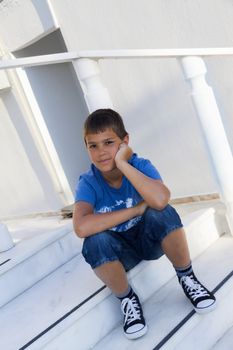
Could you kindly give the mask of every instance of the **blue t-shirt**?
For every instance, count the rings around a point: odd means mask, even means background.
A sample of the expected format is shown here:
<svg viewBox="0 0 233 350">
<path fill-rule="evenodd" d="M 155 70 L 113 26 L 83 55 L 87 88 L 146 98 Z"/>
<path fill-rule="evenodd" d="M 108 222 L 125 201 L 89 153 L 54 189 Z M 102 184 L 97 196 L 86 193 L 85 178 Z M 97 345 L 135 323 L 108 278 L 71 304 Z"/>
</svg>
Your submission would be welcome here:
<svg viewBox="0 0 233 350">
<path fill-rule="evenodd" d="M 124 175 L 121 186 L 119 189 L 114 188 L 108 184 L 98 169 L 92 164 L 90 170 L 80 176 L 75 195 L 75 202 L 84 201 L 92 205 L 95 213 L 103 213 L 110 212 L 121 209 L 132 207 L 144 199 L 141 196 L 132 185 L 128 179 Z M 134 167 L 149 177 L 154 179 L 161 180 L 161 175 L 148 159 L 140 158 L 134 153 L 128 162 Z M 140 221 L 141 217 L 140 216 L 131 219 L 110 229 L 118 232 L 127 230 L 135 225 Z"/>
</svg>

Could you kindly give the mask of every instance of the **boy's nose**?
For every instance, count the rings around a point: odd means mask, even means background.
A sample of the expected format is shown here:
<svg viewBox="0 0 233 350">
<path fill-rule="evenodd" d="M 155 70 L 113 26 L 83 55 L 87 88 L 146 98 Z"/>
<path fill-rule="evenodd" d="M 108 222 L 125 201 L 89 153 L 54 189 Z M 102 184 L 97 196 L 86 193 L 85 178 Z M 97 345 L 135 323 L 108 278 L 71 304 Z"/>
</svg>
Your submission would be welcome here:
<svg viewBox="0 0 233 350">
<path fill-rule="evenodd" d="M 106 150 L 104 146 L 105 145 L 99 147 L 99 155 L 107 153 L 106 152 Z"/>
</svg>

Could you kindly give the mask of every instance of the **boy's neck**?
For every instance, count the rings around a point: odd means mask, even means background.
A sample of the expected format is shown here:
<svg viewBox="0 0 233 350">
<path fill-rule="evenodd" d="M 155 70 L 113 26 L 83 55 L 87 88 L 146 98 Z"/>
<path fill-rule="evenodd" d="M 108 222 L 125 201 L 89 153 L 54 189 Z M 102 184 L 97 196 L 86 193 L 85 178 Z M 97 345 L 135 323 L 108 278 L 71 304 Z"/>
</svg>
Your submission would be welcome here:
<svg viewBox="0 0 233 350">
<path fill-rule="evenodd" d="M 116 188 L 120 188 L 122 184 L 123 175 L 120 170 L 116 168 L 110 172 L 106 172 L 106 173 L 101 172 L 101 173 L 103 177 L 110 186 Z"/>
</svg>

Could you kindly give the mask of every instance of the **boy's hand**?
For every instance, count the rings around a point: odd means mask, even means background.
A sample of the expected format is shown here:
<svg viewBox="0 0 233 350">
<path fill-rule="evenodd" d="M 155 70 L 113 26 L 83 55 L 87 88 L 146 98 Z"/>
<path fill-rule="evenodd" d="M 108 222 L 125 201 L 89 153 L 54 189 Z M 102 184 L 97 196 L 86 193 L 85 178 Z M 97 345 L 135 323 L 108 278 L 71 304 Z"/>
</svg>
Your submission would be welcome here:
<svg viewBox="0 0 233 350">
<path fill-rule="evenodd" d="M 122 143 L 119 147 L 119 149 L 117 153 L 116 154 L 115 159 L 116 165 L 123 161 L 127 162 L 131 157 L 133 153 L 132 149 L 125 143 Z"/>
</svg>

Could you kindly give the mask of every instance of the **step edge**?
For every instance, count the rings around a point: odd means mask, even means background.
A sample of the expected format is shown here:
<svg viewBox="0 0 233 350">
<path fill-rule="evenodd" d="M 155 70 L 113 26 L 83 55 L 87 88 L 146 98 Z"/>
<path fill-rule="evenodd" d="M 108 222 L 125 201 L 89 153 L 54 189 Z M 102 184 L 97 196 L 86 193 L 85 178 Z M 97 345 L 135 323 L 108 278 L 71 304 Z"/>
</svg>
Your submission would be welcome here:
<svg viewBox="0 0 233 350">
<path fill-rule="evenodd" d="M 70 325 L 67 326 L 69 327 L 65 327 L 65 328 L 62 332 L 62 333 L 66 331 L 66 329 L 71 328 L 74 323 L 78 322 L 78 320 L 85 316 L 87 313 L 91 312 L 92 308 L 93 310 L 97 304 L 95 304 L 95 306 L 90 307 L 88 310 L 78 317 L 71 321 Z M 105 301 L 110 298 L 113 300 L 115 298 L 111 298 L 111 293 L 107 288 L 103 293 L 102 291 L 102 296 L 98 301 L 98 303 L 101 303 Z M 141 273 L 143 269 L 147 267 L 147 262 L 144 263 L 145 267 L 140 269 L 137 273 L 135 272 L 132 278 L 134 278 L 139 274 Z M 210 215 L 213 215 L 214 211 L 213 210 L 209 211 L 208 209 L 208 217 L 210 213 Z M 213 241 L 212 241 L 210 245 L 218 238 L 220 237 L 218 236 L 217 238 L 217 235 Z M 53 340 L 51 339 L 52 340 L 48 340 L 48 344 L 49 343 Z M 156 291 L 154 291 L 150 294 L 152 294 Z M 167 280 L 168 283 L 169 279 L 169 277 Z M 197 257 L 199 254 L 196 255 L 196 256 Z M 56 334 L 55 337 L 53 338 L 56 338 Z M 174 277 L 174 272 L 173 275 Z M 206 216 L 205 217 L 206 219 Z"/>
</svg>

